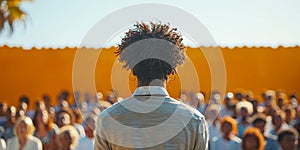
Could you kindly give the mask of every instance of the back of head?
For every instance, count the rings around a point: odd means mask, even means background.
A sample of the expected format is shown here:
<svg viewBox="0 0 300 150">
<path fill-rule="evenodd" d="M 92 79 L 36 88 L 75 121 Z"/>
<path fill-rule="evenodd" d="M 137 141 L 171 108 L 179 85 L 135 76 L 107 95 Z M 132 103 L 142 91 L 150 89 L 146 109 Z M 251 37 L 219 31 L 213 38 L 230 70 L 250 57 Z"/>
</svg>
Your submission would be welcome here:
<svg viewBox="0 0 300 150">
<path fill-rule="evenodd" d="M 133 74 L 141 81 L 150 83 L 153 79 L 167 79 L 168 75 L 176 73 L 175 69 L 177 65 L 183 64 L 185 59 L 184 46 L 182 43 L 181 35 L 176 32 L 176 28 L 172 28 L 168 25 L 164 24 L 156 24 L 151 22 L 149 24 L 142 22 L 134 25 L 134 28 L 129 30 L 118 46 L 118 51 L 116 52 L 119 57 L 120 62 L 124 63 L 124 68 L 132 70 Z"/>
</svg>

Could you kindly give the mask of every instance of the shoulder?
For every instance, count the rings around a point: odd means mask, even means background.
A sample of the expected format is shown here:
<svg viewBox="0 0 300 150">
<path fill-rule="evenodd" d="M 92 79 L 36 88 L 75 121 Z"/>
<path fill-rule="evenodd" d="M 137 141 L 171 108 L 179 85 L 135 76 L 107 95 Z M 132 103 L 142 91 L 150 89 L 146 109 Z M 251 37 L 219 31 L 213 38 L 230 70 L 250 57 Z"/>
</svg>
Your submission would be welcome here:
<svg viewBox="0 0 300 150">
<path fill-rule="evenodd" d="M 231 139 L 234 143 L 242 143 L 242 141 L 239 137 L 235 136 L 232 136 Z"/>
<path fill-rule="evenodd" d="M 12 137 L 7 140 L 7 144 L 10 144 L 15 142 L 16 140 L 17 142 L 17 137 L 15 136 L 13 137 Z"/>
<path fill-rule="evenodd" d="M 186 104 L 172 98 L 171 99 L 173 102 L 174 103 L 178 106 L 177 109 L 181 111 L 182 118 L 183 117 L 191 117 L 191 121 L 199 122 L 204 123 L 206 123 L 204 115 L 201 113 L 196 109 Z"/>
<path fill-rule="evenodd" d="M 266 136 L 265 134 L 266 140 L 271 141 L 277 141 L 277 136 L 275 135 L 270 134 L 266 134 Z"/>
<path fill-rule="evenodd" d="M 41 144 L 41 142 L 37 137 L 33 136 L 30 135 L 28 138 L 29 143 L 30 142 L 38 145 L 39 144 Z"/>
<path fill-rule="evenodd" d="M 13 149 L 17 148 L 18 143 L 17 138 L 16 136 L 13 137 L 8 139 L 7 142 L 7 148 L 9 149 Z"/>
<path fill-rule="evenodd" d="M 216 143 L 220 140 L 221 136 L 214 136 L 216 137 L 212 137 L 211 142 L 212 143 Z"/>
</svg>

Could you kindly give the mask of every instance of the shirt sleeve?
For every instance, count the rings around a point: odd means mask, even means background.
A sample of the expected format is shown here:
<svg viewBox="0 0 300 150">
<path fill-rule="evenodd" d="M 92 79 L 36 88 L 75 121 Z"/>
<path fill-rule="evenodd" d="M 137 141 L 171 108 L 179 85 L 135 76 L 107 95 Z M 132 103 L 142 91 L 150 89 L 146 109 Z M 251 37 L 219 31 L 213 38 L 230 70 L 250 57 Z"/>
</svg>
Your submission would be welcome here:
<svg viewBox="0 0 300 150">
<path fill-rule="evenodd" d="M 94 150 L 111 150 L 111 148 L 110 143 L 104 138 L 106 137 L 102 137 L 105 135 L 103 129 L 104 131 L 103 127 L 100 126 L 103 124 L 99 123 L 101 119 L 101 117 L 99 117 L 97 121 L 96 131 L 95 138 Z"/>
<path fill-rule="evenodd" d="M 204 118 L 200 121 L 200 124 L 199 124 L 196 136 L 196 142 L 194 148 L 194 150 L 208 150 L 208 142 L 209 138 L 208 127 L 206 122 Z"/>
<path fill-rule="evenodd" d="M 95 142 L 94 150 L 111 150 L 111 149 L 108 142 L 104 139 L 98 135 L 96 135 Z"/>
</svg>

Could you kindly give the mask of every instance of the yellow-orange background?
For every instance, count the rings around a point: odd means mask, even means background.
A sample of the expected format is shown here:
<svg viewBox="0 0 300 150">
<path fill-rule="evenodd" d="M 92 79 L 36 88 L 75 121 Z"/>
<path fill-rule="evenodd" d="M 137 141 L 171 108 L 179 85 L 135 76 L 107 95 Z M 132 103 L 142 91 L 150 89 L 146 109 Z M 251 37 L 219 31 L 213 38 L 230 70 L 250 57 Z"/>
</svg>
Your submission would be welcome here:
<svg viewBox="0 0 300 150">
<path fill-rule="evenodd" d="M 34 48 L 30 50 L 24 50 L 21 48 L 12 48 L 4 46 L 0 48 L 0 66 L 1 70 L 0 79 L 0 101 L 6 101 L 7 103 L 16 105 L 21 95 L 27 95 L 31 100 L 31 108 L 34 105 L 32 101 L 43 94 L 48 94 L 51 96 L 53 105 L 55 103 L 57 94 L 63 89 L 73 92 L 72 81 L 73 65 L 77 48 L 51 49 L 43 49 L 39 50 Z M 242 88 L 246 90 L 252 90 L 258 98 L 263 90 L 270 89 L 283 89 L 288 93 L 293 91 L 299 94 L 300 88 L 300 47 L 294 47 L 287 48 L 279 47 L 275 49 L 262 47 L 258 48 L 254 47 L 253 48 L 243 47 L 241 48 L 220 48 L 223 55 L 226 67 L 226 91 L 233 91 L 238 88 Z M 83 93 L 88 91 L 91 92 L 98 91 L 105 92 L 113 88 L 117 90 L 121 96 L 125 97 L 130 94 L 127 89 L 133 90 L 137 80 L 132 76 L 128 76 L 128 71 L 122 70 L 121 65 L 116 63 L 113 74 L 111 72 L 116 59 L 114 52 L 114 47 L 107 49 L 102 49 L 101 53 L 98 57 L 99 50 L 91 49 L 84 51 L 90 54 L 75 61 L 85 61 L 85 64 L 90 64 L 93 68 L 94 79 L 87 75 L 90 70 L 83 66 L 76 71 L 81 76 L 74 76 L 74 81 L 80 80 L 76 89 Z M 199 82 L 198 82 L 191 66 L 183 66 L 179 68 L 180 72 L 184 75 L 171 76 L 168 85 L 168 90 L 172 96 L 178 97 L 181 90 L 188 92 L 198 90 L 196 82 L 199 83 L 201 91 L 209 92 L 211 87 L 211 79 L 209 66 L 203 54 L 199 48 L 187 48 L 187 54 L 196 70 Z M 191 85 L 181 89 L 181 81 Z M 131 86 L 130 88 L 122 82 L 125 80 Z M 94 80 L 96 89 L 94 90 L 92 85 Z M 98 60 L 96 63 L 92 61 L 94 59 Z M 112 85 L 112 81 L 117 84 Z"/>
</svg>

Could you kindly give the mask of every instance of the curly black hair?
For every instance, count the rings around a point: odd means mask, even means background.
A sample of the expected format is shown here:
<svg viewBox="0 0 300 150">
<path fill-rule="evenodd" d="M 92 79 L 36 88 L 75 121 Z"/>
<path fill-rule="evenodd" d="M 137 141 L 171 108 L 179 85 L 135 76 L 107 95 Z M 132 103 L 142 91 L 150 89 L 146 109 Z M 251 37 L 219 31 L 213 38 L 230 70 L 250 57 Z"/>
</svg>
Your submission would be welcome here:
<svg viewBox="0 0 300 150">
<path fill-rule="evenodd" d="M 139 22 L 134 25 L 134 28 L 129 30 L 122 39 L 115 53 L 119 56 L 119 62 L 124 63 L 123 67 L 126 69 L 132 69 L 133 75 L 137 76 L 140 81 L 146 82 L 150 82 L 155 79 L 168 79 L 168 75 L 176 73 L 176 67 L 184 63 L 186 57 L 184 50 L 185 46 L 183 45 L 182 40 L 181 34 L 178 33 L 176 28 L 171 28 L 169 24 Z"/>
</svg>

